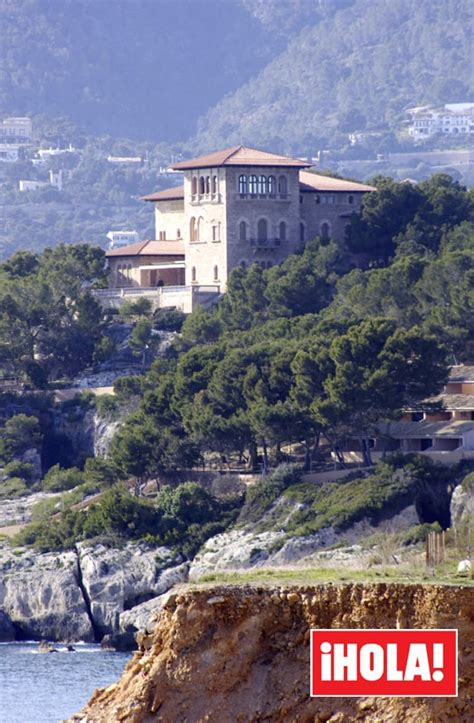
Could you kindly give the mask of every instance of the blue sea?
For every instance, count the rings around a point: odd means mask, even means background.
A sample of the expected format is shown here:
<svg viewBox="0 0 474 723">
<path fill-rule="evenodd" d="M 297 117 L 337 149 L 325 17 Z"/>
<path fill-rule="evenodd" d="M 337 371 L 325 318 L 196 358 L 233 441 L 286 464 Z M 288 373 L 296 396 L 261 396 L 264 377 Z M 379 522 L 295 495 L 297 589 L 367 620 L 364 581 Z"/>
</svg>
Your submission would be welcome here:
<svg viewBox="0 0 474 723">
<path fill-rule="evenodd" d="M 116 681 L 121 675 L 126 663 L 130 657 L 130 653 L 105 652 L 97 645 L 80 643 L 74 644 L 75 652 L 69 652 L 60 644 L 53 645 L 59 653 L 39 653 L 37 642 L 0 643 L 0 723 L 58 723 L 81 709 L 88 701 L 95 688 L 106 686 Z"/>
</svg>

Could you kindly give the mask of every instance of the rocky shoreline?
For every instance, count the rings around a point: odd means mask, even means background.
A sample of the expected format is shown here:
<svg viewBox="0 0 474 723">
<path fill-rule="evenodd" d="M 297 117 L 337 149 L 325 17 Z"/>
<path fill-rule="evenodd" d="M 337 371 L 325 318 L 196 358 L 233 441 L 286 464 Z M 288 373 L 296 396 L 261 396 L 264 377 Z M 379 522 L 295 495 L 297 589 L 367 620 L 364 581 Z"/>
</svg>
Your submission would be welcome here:
<svg viewBox="0 0 474 723">
<path fill-rule="evenodd" d="M 0 641 L 35 639 L 57 642 L 102 642 L 115 648 L 134 648 L 134 634 L 140 629 L 134 624 L 150 611 L 160 607 L 160 597 L 177 584 L 187 579 L 189 566 L 180 555 L 165 547 L 153 547 L 143 544 L 128 544 L 119 549 L 81 544 L 75 550 L 59 553 L 40 553 L 22 548 L 16 550 L 2 549 L 0 560 Z"/>
</svg>

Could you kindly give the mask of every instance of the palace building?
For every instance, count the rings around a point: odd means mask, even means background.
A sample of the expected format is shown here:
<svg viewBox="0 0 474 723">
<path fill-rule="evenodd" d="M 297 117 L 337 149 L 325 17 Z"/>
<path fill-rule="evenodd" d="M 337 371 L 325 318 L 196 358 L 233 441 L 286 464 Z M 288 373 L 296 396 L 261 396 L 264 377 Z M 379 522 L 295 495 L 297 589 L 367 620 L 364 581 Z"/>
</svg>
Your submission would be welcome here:
<svg viewBox="0 0 474 723">
<path fill-rule="evenodd" d="M 175 164 L 172 169 L 183 173 L 183 185 L 145 195 L 144 200 L 153 204 L 155 213 L 155 239 L 109 250 L 106 254 L 110 270 L 110 290 L 123 289 L 122 296 L 132 296 L 134 288 L 140 295 L 156 290 L 157 306 L 176 306 L 190 312 L 194 305 L 216 294 L 224 293 L 230 272 L 237 266 L 245 268 L 256 262 L 267 268 L 280 263 L 315 236 L 343 240 L 352 214 L 359 211 L 364 194 L 374 190 L 371 186 L 315 174 L 307 170 L 310 165 L 304 161 L 243 146 L 235 147 Z"/>
</svg>

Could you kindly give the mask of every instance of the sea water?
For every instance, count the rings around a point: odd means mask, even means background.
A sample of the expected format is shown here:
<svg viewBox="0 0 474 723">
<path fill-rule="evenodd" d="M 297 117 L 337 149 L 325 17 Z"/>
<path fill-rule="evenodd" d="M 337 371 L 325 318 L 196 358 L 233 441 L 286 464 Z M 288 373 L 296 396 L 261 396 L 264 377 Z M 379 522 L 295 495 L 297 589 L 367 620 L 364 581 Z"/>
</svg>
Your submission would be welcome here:
<svg viewBox="0 0 474 723">
<path fill-rule="evenodd" d="M 0 723 L 58 723 L 78 711 L 86 704 L 95 688 L 108 686 L 120 677 L 130 654 L 104 651 L 97 645 L 80 643 L 74 644 L 75 652 L 69 652 L 66 647 L 60 644 L 53 645 L 59 652 L 45 653 L 39 651 L 38 642 L 0 643 Z"/>
</svg>

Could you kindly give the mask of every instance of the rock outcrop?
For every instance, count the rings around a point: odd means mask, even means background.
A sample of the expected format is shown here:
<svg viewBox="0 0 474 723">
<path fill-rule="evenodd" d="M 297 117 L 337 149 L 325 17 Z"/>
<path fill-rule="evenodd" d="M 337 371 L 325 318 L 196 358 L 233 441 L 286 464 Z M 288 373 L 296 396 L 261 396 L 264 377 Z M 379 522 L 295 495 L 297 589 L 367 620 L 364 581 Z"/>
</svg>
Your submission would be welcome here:
<svg viewBox="0 0 474 723">
<path fill-rule="evenodd" d="M 20 555 L 4 550 L 0 562 L 0 608 L 14 624 L 17 631 L 17 636 L 24 639 L 79 640 L 94 641 L 94 632 L 82 592 L 77 582 L 78 576 L 78 563 L 77 556 L 73 551 L 59 554 L 40 554 L 26 550 Z"/>
<path fill-rule="evenodd" d="M 139 650 L 127 666 L 119 682 L 94 693 L 89 704 L 70 720 L 79 723 L 148 723 L 152 721 L 223 723 L 269 721 L 332 721 L 340 723 L 352 721 L 427 723 L 450 720 L 465 723 L 471 719 L 470 701 L 474 690 L 474 649 L 472 645 L 474 610 L 474 590 L 470 588 L 428 585 L 374 584 L 348 584 L 284 588 L 222 587 L 203 589 L 170 596 L 152 633 L 139 635 Z M 459 696 L 455 698 L 309 698 L 309 630 L 314 627 L 395 628 L 459 628 Z"/>
<path fill-rule="evenodd" d="M 0 554 L 0 612 L 4 616 L 0 621 L 5 636 L 12 640 L 12 625 L 17 639 L 46 639 L 56 641 L 99 641 L 104 635 L 127 633 L 129 641 L 133 642 L 133 634 L 140 628 L 134 623 L 133 609 L 147 601 L 151 601 L 150 611 L 159 605 L 159 597 L 177 583 L 187 579 L 188 567 L 181 557 L 167 548 L 131 543 L 119 549 L 102 546 L 78 546 L 78 550 L 55 554 L 22 549 L 14 551 L 4 548 Z M 127 611 L 130 615 L 122 621 L 120 616 Z M 135 618 L 143 621 L 142 611 Z"/>
</svg>

